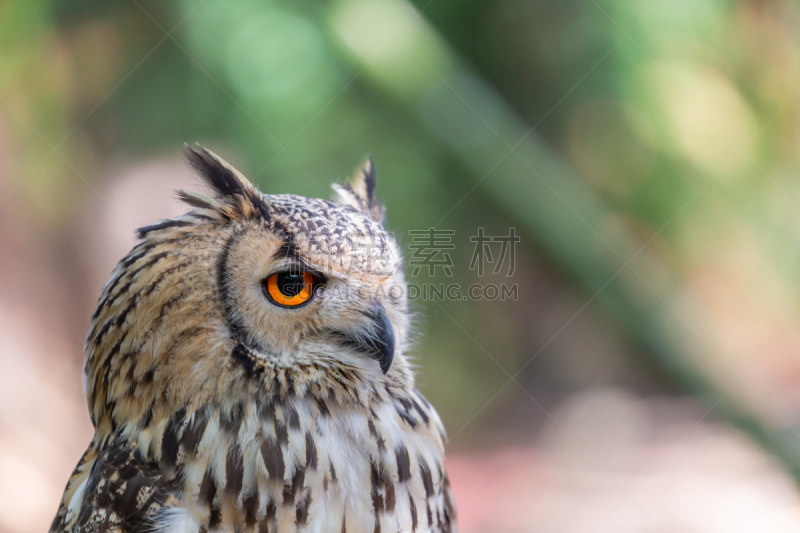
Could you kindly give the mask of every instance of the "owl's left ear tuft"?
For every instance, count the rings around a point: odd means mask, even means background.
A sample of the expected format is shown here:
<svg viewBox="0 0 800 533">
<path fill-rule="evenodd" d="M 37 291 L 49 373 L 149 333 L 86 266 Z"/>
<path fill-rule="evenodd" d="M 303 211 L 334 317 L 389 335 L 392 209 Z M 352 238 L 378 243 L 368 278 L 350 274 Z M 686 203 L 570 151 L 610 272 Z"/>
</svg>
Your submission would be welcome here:
<svg viewBox="0 0 800 533">
<path fill-rule="evenodd" d="M 222 209 L 224 216 L 234 219 L 262 217 L 266 222 L 270 222 L 270 212 L 268 203 L 258 189 L 237 170 L 227 162 L 212 152 L 198 145 L 191 147 L 186 145 L 186 158 L 189 164 L 209 187 L 215 200 Z M 185 193 L 179 197 L 188 204 L 198 207 L 196 195 Z"/>
<path fill-rule="evenodd" d="M 364 213 L 370 218 L 378 223 L 383 224 L 385 216 L 385 211 L 382 204 L 375 195 L 376 183 L 375 165 L 370 157 L 365 162 L 348 183 L 344 184 L 335 184 L 333 187 L 336 194 L 336 201 L 342 204 L 353 208 Z"/>
</svg>

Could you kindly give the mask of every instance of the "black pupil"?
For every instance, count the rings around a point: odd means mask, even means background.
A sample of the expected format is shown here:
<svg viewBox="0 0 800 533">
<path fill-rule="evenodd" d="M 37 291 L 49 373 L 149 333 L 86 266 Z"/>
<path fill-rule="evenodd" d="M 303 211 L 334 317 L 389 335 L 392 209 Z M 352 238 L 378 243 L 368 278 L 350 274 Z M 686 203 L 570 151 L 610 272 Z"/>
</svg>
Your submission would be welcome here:
<svg viewBox="0 0 800 533">
<path fill-rule="evenodd" d="M 298 273 L 282 273 L 277 276 L 276 284 L 279 291 L 285 296 L 290 298 L 298 295 L 303 289 L 305 285 L 305 279 L 303 275 Z"/>
</svg>

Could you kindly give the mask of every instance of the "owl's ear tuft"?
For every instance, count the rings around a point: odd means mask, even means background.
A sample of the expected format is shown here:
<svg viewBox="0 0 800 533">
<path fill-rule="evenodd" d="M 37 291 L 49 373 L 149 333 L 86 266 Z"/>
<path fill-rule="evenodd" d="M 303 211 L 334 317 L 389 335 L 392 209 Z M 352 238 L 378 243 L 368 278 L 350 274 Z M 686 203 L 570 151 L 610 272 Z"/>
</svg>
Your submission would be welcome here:
<svg viewBox="0 0 800 533">
<path fill-rule="evenodd" d="M 384 222 L 385 212 L 383 205 L 377 198 L 375 194 L 376 184 L 376 178 L 375 165 L 371 158 L 368 158 L 347 184 L 335 184 L 333 187 L 336 194 L 336 201 L 346 206 L 351 207 L 365 214 L 373 220 L 381 224 Z"/>
<path fill-rule="evenodd" d="M 237 170 L 224 160 L 212 152 L 198 145 L 191 147 L 186 145 L 186 159 L 190 166 L 195 170 L 210 189 L 217 208 L 221 209 L 224 215 L 233 219 L 262 217 L 268 223 L 270 219 L 270 210 L 267 201 L 258 189 Z M 187 203 L 196 207 L 200 207 L 199 203 L 206 203 L 202 195 L 184 193 L 179 197 Z M 210 204 L 202 207 L 212 207 Z"/>
</svg>

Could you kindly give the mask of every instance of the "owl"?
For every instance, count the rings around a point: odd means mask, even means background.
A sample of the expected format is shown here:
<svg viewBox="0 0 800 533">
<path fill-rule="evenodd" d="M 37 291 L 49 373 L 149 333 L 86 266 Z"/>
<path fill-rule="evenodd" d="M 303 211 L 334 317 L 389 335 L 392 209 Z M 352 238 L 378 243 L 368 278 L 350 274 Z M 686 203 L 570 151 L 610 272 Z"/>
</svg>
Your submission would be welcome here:
<svg viewBox="0 0 800 533">
<path fill-rule="evenodd" d="M 70 478 L 51 532 L 348 532 L 456 532 L 456 511 L 444 462 L 445 433 L 439 415 L 419 391 L 406 353 L 412 340 L 406 288 L 398 246 L 383 228 L 384 209 L 375 196 L 376 177 L 370 160 L 347 185 L 335 185 L 335 202 L 289 195 L 265 195 L 225 161 L 204 148 L 187 148 L 187 159 L 211 192 L 209 196 L 180 190 L 178 197 L 192 208 L 185 215 L 138 229 L 139 243 L 118 264 L 102 292 L 87 335 L 84 380 L 95 435 Z"/>
</svg>

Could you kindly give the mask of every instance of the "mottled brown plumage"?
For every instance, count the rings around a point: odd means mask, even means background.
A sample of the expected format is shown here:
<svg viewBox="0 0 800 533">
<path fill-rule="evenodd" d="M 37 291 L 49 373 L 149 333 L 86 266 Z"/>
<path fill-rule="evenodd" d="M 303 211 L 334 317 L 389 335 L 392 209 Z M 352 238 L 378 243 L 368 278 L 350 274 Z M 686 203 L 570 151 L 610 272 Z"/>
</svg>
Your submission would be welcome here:
<svg viewBox="0 0 800 533">
<path fill-rule="evenodd" d="M 444 465 L 444 430 L 435 411 L 416 389 L 406 355 L 411 328 L 399 251 L 382 227 L 383 209 L 375 197 L 375 170 L 370 160 L 349 185 L 336 187 L 337 201 L 260 194 L 242 175 L 212 153 L 200 148 L 189 150 L 188 158 L 210 189 L 211 197 L 182 191 L 179 196 L 194 209 L 185 215 L 140 229 L 141 242 L 118 264 L 98 303 L 87 335 L 85 375 L 88 401 L 96 434 L 70 479 L 51 531 L 112 532 L 178 531 L 339 532 L 455 531 L 455 509 Z M 317 290 L 308 302 L 293 309 L 270 301 L 263 281 L 276 272 L 313 272 Z"/>
</svg>

